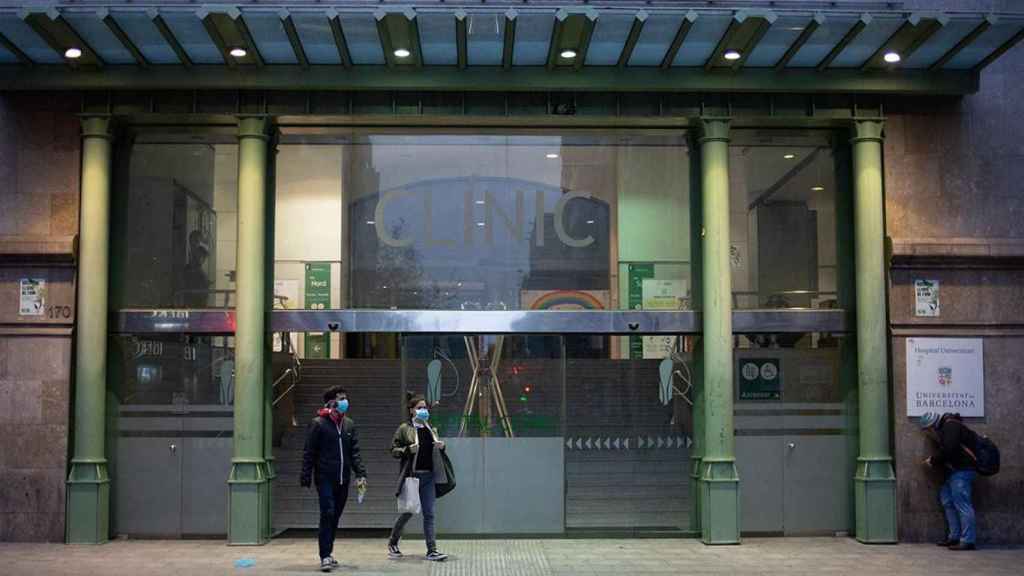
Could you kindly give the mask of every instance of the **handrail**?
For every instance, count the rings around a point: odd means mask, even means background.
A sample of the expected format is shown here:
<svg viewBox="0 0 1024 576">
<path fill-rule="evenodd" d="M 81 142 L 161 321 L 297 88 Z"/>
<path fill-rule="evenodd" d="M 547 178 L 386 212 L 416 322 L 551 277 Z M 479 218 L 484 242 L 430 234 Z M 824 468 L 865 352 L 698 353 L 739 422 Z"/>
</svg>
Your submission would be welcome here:
<svg viewBox="0 0 1024 576">
<path fill-rule="evenodd" d="M 272 385 L 272 389 L 276 388 L 279 383 L 284 380 L 284 378 L 290 375 L 294 375 L 295 373 L 292 368 L 288 368 L 276 379 Z"/>
</svg>

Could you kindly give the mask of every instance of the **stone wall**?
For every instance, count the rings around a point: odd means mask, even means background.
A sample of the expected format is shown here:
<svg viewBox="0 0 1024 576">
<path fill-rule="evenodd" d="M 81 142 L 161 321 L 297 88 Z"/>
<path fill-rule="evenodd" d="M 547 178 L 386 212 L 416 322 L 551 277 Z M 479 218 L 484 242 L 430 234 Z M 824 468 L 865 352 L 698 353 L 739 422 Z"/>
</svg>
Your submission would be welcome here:
<svg viewBox="0 0 1024 576">
<path fill-rule="evenodd" d="M 0 541 L 62 541 L 64 536 L 66 463 L 68 458 L 71 360 L 71 327 L 74 320 L 74 289 L 73 240 L 78 228 L 80 125 L 76 115 L 79 100 L 62 96 L 26 94 L 0 96 L 0 440 Z M 19 286 L 22 279 L 38 279 L 46 282 L 46 297 L 41 317 L 20 314 Z"/>
<path fill-rule="evenodd" d="M 986 417 L 968 420 L 969 425 L 997 441 L 1003 456 L 1003 469 L 998 476 L 978 480 L 975 499 L 979 521 L 980 542 L 1024 543 L 1024 438 L 1020 433 L 1020 407 L 1024 401 L 1024 241 L 1024 140 L 1024 120 L 1014 96 L 1024 84 L 1024 47 L 1018 46 L 982 73 L 980 93 L 959 99 L 888 99 L 885 160 L 887 234 L 891 242 L 890 312 L 892 359 L 894 435 L 901 541 L 941 540 L 944 520 L 936 497 L 942 478 L 920 464 L 931 450 L 912 419 L 906 416 L 906 338 L 915 336 L 983 338 Z M 941 317 L 917 318 L 914 314 L 914 279 L 939 279 Z M 976 3 L 998 8 L 998 1 Z"/>
</svg>

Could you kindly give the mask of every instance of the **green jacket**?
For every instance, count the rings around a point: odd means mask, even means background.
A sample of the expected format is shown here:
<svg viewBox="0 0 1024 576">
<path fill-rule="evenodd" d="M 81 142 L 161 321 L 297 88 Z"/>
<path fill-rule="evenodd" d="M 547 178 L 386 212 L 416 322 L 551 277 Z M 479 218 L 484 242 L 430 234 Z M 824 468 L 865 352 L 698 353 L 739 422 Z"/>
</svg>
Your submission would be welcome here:
<svg viewBox="0 0 1024 576">
<path fill-rule="evenodd" d="M 403 422 L 397 429 L 393 436 L 391 451 L 393 457 L 400 460 L 400 471 L 397 484 L 396 496 L 400 493 L 405 478 L 412 475 L 412 471 L 416 455 L 421 447 L 419 443 L 416 428 L 409 422 Z M 435 485 L 449 484 L 440 450 L 437 446 L 438 437 L 435 429 L 428 423 L 426 425 L 434 439 L 434 443 L 431 448 L 432 450 L 433 470 Z"/>
</svg>

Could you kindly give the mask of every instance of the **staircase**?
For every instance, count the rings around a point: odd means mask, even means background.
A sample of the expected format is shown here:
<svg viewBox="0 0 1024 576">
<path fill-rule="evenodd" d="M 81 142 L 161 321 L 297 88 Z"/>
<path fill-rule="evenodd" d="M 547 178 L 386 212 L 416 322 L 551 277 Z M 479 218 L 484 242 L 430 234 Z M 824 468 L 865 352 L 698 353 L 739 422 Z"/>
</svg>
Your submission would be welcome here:
<svg viewBox="0 0 1024 576">
<path fill-rule="evenodd" d="M 301 381 L 291 393 L 297 426 L 286 423 L 280 445 L 274 449 L 277 476 L 273 490 L 273 523 L 275 531 L 293 528 L 316 528 L 320 519 L 316 488 L 306 489 L 299 486 L 302 462 L 302 453 L 307 427 L 322 404 L 323 390 L 339 384 L 347 390 L 351 406 L 348 414 L 357 424 L 363 462 L 367 470 L 369 488 L 363 503 L 358 505 L 354 486 L 350 491 L 350 496 L 340 524 L 340 528 L 390 528 L 396 516 L 394 495 L 399 467 L 390 454 L 391 438 L 402 417 L 401 361 L 396 359 L 348 359 L 344 360 L 304 360 Z"/>
</svg>

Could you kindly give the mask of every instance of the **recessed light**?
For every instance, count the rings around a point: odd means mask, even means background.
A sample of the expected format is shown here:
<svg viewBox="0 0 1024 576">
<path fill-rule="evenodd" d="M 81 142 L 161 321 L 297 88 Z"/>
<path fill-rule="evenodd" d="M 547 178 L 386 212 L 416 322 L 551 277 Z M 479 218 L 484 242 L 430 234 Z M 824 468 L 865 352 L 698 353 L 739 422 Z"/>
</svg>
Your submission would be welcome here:
<svg viewBox="0 0 1024 576">
<path fill-rule="evenodd" d="M 66 58 L 72 59 L 76 59 L 82 57 L 82 51 L 78 48 L 73 47 L 67 49 L 64 54 Z"/>
<path fill-rule="evenodd" d="M 559 158 L 559 154 L 555 153 L 548 153 L 544 156 L 548 159 L 557 159 Z"/>
<path fill-rule="evenodd" d="M 485 201 L 483 200 L 476 200 L 474 204 L 481 205 L 485 204 Z"/>
<path fill-rule="evenodd" d="M 485 222 L 478 222 L 475 224 L 479 227 L 483 227 L 485 226 Z"/>
<path fill-rule="evenodd" d="M 820 186 L 815 186 L 811 188 L 811 190 L 817 192 L 824 191 L 825 189 L 824 187 Z"/>
<path fill-rule="evenodd" d="M 587 220 L 586 223 L 589 224 L 593 224 L 596 222 L 593 220 Z"/>
<path fill-rule="evenodd" d="M 797 156 L 794 154 L 790 153 L 784 155 L 783 158 L 789 160 L 793 159 Z"/>
<path fill-rule="evenodd" d="M 230 55 L 236 58 L 241 58 L 247 56 L 247 51 L 240 47 L 235 47 L 230 50 Z"/>
<path fill-rule="evenodd" d="M 412 53 L 408 50 L 403 48 L 399 48 L 394 51 L 394 55 L 399 58 L 408 58 Z"/>
<path fill-rule="evenodd" d="M 368 225 L 375 225 L 375 221 L 373 220 L 367 220 L 366 223 Z"/>
<path fill-rule="evenodd" d="M 890 63 L 897 63 L 901 61 L 901 57 L 899 53 L 892 51 L 888 51 L 890 52 L 885 53 L 883 59 L 884 57 L 885 62 Z"/>
<path fill-rule="evenodd" d="M 741 53 L 738 50 L 732 49 L 725 51 L 723 57 L 727 60 L 733 61 L 738 60 L 742 57 Z"/>
<path fill-rule="evenodd" d="M 572 59 L 576 57 L 577 55 L 576 51 L 569 49 L 565 50 L 563 50 L 560 55 L 562 59 Z"/>
</svg>

